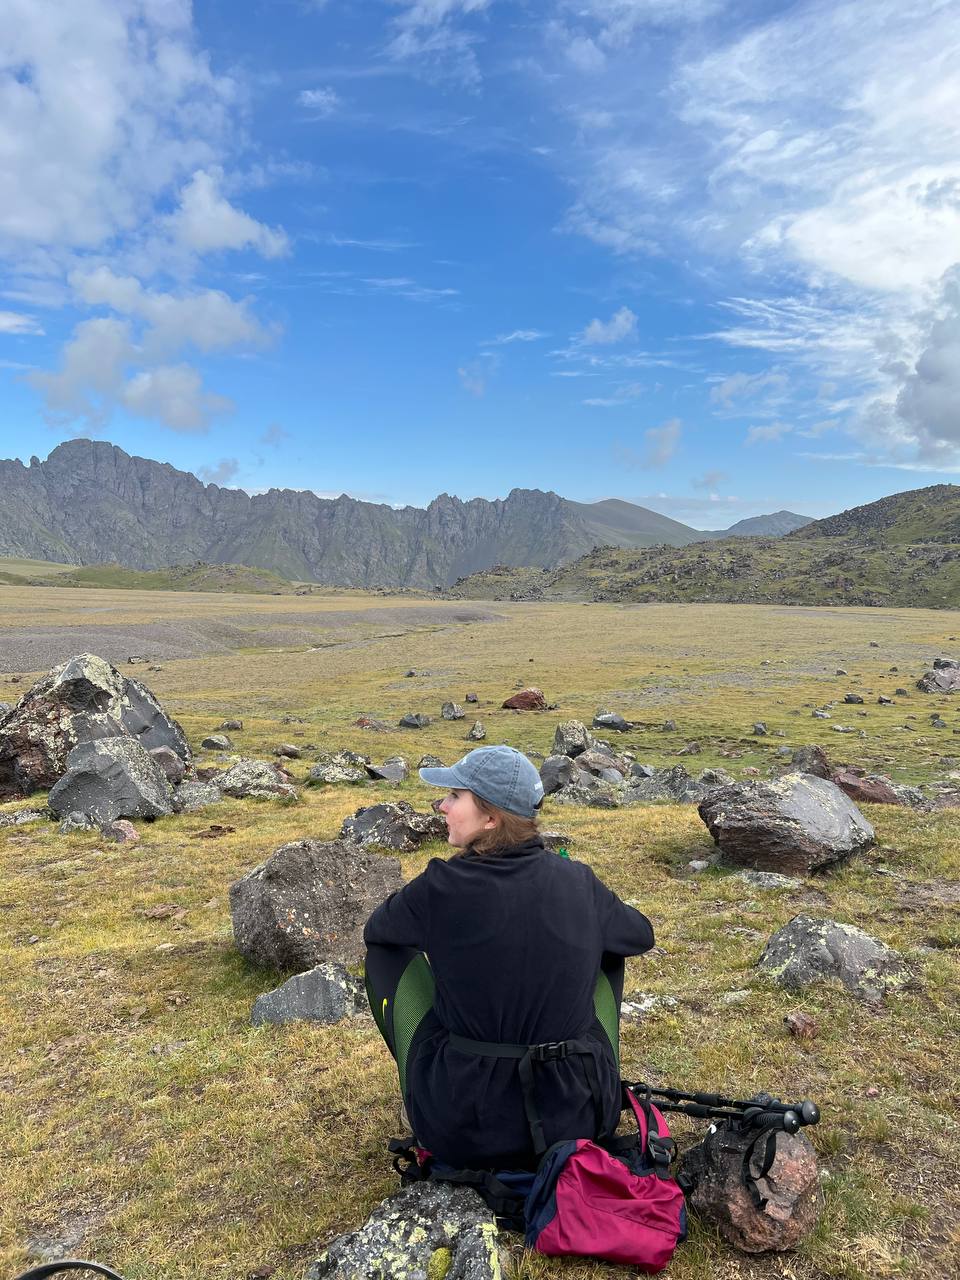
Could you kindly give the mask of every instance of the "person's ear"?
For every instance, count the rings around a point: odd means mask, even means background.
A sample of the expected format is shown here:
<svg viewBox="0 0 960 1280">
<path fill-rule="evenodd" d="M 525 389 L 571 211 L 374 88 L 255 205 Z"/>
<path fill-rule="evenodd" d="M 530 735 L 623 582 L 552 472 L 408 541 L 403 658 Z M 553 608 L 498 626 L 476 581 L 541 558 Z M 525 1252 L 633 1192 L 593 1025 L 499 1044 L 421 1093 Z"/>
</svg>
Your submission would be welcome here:
<svg viewBox="0 0 960 1280">
<path fill-rule="evenodd" d="M 496 819 L 491 815 L 487 814 L 484 825 L 484 830 L 491 830 L 496 828 L 498 824 Z"/>
</svg>

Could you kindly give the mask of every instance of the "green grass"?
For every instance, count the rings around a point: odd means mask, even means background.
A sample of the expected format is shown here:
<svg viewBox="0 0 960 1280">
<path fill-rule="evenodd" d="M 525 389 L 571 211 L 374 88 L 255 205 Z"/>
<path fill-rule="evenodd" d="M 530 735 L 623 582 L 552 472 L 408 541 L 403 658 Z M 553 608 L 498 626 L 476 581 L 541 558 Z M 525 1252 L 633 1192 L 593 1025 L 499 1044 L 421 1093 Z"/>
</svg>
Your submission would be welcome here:
<svg viewBox="0 0 960 1280">
<path fill-rule="evenodd" d="M 166 591 L 266 593 L 292 593 L 295 585 L 277 573 L 243 565 L 194 563 L 153 570 L 136 570 L 115 563 L 72 567 L 40 561 L 0 560 L 0 581 L 12 585 L 37 585 L 82 588 L 95 588 Z"/>
<path fill-rule="evenodd" d="M 61 838 L 53 824 L 0 831 L 0 1090 L 0 1263 L 9 1275 L 26 1265 L 26 1238 L 83 1227 L 82 1253 L 107 1260 L 134 1280 L 243 1276 L 262 1267 L 291 1280 L 333 1234 L 355 1227 L 396 1184 L 383 1144 L 398 1131 L 395 1072 L 371 1022 L 325 1028 L 250 1028 L 251 1001 L 280 980 L 247 965 L 232 948 L 228 885 L 288 839 L 335 836 L 343 817 L 378 797 L 402 797 L 422 808 L 433 794 L 416 779 L 400 787 L 304 789 L 299 805 L 230 801 L 204 812 L 139 825 L 142 842 L 127 850 L 88 833 Z M 956 1174 L 960 969 L 957 910 L 947 889 L 960 881 L 960 814 L 869 808 L 879 846 L 865 857 L 790 894 L 757 890 L 715 874 L 688 877 L 685 863 L 709 850 L 709 836 L 694 808 L 665 806 L 617 811 L 564 809 L 547 801 L 545 822 L 570 833 L 570 850 L 652 918 L 664 953 L 628 961 L 626 991 L 676 996 L 679 1004 L 623 1031 L 624 1075 L 680 1085 L 818 1099 L 825 1119 L 812 1135 L 826 1179 L 824 1218 L 799 1251 L 783 1259 L 739 1256 L 699 1225 L 669 1269 L 680 1280 L 726 1277 L 862 1280 L 902 1276 L 946 1280 L 960 1263 Z M 589 719 L 600 704 L 642 723 L 623 743 L 650 763 L 771 769 L 777 746 L 819 741 L 835 759 L 862 760 L 913 782 L 945 775 L 958 702 L 915 694 L 892 709 L 865 703 L 864 739 L 837 735 L 808 711 L 854 687 L 875 692 L 912 681 L 960 629 L 958 615 L 917 611 L 533 604 L 501 606 L 501 621 L 405 625 L 399 600 L 396 625 L 331 627 L 325 616 L 345 603 L 333 596 L 255 602 L 265 618 L 296 608 L 329 647 L 243 652 L 165 663 L 151 686 L 196 742 L 229 715 L 242 715 L 245 730 L 231 734 L 238 752 L 264 756 L 280 741 L 359 749 L 376 757 L 460 756 L 471 719 L 377 736 L 352 726 L 361 711 L 394 721 L 408 709 L 439 715 L 440 701 L 476 689 L 488 739 L 546 753 L 558 719 Z M 854 923 L 905 953 L 918 983 L 876 1009 L 862 1005 L 831 984 L 787 996 L 754 969 L 764 938 L 800 911 Z M 116 618 L 213 616 L 234 607 L 230 598 L 102 592 Z M 5 624 L 32 611 L 58 626 L 71 617 L 68 593 L 12 587 Z M 515 1255 L 515 1273 L 531 1280 L 624 1276 L 623 1269 Z M 518 680 L 539 685 L 560 710 L 532 716 L 498 709 Z M 813 1015 L 821 1033 L 808 1043 L 791 1040 L 781 1019 L 793 1007 Z M 948 730 L 902 733 L 906 714 L 921 724 L 939 709 Z M 410 877 L 446 849 L 435 845 L 402 860 Z M 237 828 L 219 840 L 192 839 L 213 821 Z M 759 718 L 786 737 L 752 738 L 749 727 Z M 698 758 L 675 756 L 692 736 L 704 747 Z M 689 1144 L 698 1126 L 682 1118 L 675 1130 Z M 350 608 L 384 605 L 382 599 L 354 597 Z M 162 919 L 146 914 L 163 903 L 176 909 Z M 723 1003 L 729 991 L 749 992 L 739 1004 Z M 291 768 L 303 779 L 313 751 Z"/>
</svg>

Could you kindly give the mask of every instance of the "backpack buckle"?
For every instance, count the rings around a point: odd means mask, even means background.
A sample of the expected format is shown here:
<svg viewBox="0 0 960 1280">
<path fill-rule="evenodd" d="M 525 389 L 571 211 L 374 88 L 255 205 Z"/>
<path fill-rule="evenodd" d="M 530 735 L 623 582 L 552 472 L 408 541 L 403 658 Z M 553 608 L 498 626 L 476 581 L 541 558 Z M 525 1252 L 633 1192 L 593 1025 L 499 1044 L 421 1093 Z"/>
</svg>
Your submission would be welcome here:
<svg viewBox="0 0 960 1280">
<path fill-rule="evenodd" d="M 669 1167 L 675 1158 L 677 1150 L 675 1141 L 669 1137 L 663 1137 L 656 1135 L 650 1135 L 647 1142 L 647 1151 L 653 1163 L 657 1176 L 663 1178 L 668 1176 Z"/>
<path fill-rule="evenodd" d="M 568 1042 L 563 1040 L 558 1042 L 549 1042 L 532 1046 L 530 1051 L 532 1059 L 536 1061 L 542 1061 L 558 1059 L 562 1059 L 568 1056 Z"/>
</svg>

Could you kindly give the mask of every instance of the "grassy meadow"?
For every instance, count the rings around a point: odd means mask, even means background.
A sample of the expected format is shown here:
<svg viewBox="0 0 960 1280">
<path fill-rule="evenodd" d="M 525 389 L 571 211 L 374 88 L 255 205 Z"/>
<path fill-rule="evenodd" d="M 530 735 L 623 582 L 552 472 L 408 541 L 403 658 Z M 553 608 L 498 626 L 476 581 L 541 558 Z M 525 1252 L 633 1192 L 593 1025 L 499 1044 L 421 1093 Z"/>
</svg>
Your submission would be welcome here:
<svg viewBox="0 0 960 1280">
<path fill-rule="evenodd" d="M 355 1227 L 396 1184 L 384 1144 L 399 1131 L 396 1073 L 370 1019 L 328 1027 L 250 1028 L 251 1001 L 281 979 L 251 967 L 233 950 L 228 885 L 291 838 L 334 838 L 345 815 L 379 799 L 405 798 L 421 808 L 436 795 L 414 776 L 401 786 L 303 788 L 299 804 L 229 800 L 203 812 L 138 825 L 142 843 L 125 849 L 93 833 L 60 836 L 54 823 L 0 829 L 0 1268 L 10 1276 L 28 1264 L 27 1246 L 60 1241 L 64 1253 L 106 1260 L 133 1280 L 294 1280 L 332 1235 Z M 832 758 L 883 770 L 901 781 L 928 782 L 960 768 L 958 701 L 919 695 L 913 685 L 934 655 L 960 652 L 960 613 L 730 606 L 503 603 L 427 617 L 428 600 L 341 592 L 302 598 L 84 590 L 68 589 L 0 588 L 0 652 L 24 627 L 76 628 L 76 652 L 85 649 L 84 628 L 257 617 L 256 635 L 276 621 L 277 641 L 129 669 L 146 681 L 196 744 L 226 717 L 242 717 L 244 730 L 230 735 L 239 754 L 265 757 L 281 741 L 306 748 L 290 770 L 303 779 L 317 749 L 354 748 L 374 757 L 460 756 L 471 721 L 442 722 L 440 702 L 476 690 L 488 740 L 546 754 L 559 719 L 589 719 L 600 706 L 639 723 L 616 745 L 653 764 L 772 770 L 778 747 L 820 742 Z M 697 1225 L 668 1270 L 674 1280 L 939 1278 L 960 1273 L 960 1123 L 960 811 L 920 814 L 887 806 L 864 809 L 877 831 L 878 847 L 832 875 L 807 879 L 800 892 L 761 891 L 715 872 L 692 876 L 686 864 L 712 847 L 694 807 L 656 806 L 616 811 L 568 808 L 546 801 L 543 825 L 570 833 L 570 851 L 652 918 L 661 951 L 628 962 L 626 990 L 676 998 L 622 1032 L 624 1076 L 665 1084 L 818 1100 L 824 1121 L 808 1132 L 820 1156 L 826 1205 L 818 1229 L 794 1254 L 744 1257 Z M 799 912 L 856 924 L 906 954 L 916 980 L 906 992 L 872 1008 L 829 985 L 783 994 L 753 968 L 766 937 Z M 601 1264 L 534 1258 L 513 1249 L 511 1271 L 520 1280 L 576 1280 L 627 1273 Z M 559 710 L 533 715 L 498 710 L 518 682 L 539 685 Z M 375 734 L 352 726 L 363 712 L 394 722 L 408 710 L 436 716 L 428 729 Z M 817 1019 L 819 1037 L 796 1042 L 781 1021 L 794 1008 Z M 831 720 L 812 720 L 811 709 L 860 691 L 865 705 L 833 707 Z M 415 876 L 445 845 L 402 856 L 404 875 Z M 0 672 L 0 699 L 13 702 L 27 686 Z M 678 1117 L 674 1132 L 686 1144 L 703 1128 Z M 911 691 L 889 708 L 875 701 L 900 685 Z M 235 828 L 217 839 L 198 838 L 214 822 Z M 930 729 L 931 712 L 941 711 L 948 728 Z M 700 755 L 675 754 L 695 739 Z M 866 733 L 835 734 L 837 723 Z"/>
</svg>

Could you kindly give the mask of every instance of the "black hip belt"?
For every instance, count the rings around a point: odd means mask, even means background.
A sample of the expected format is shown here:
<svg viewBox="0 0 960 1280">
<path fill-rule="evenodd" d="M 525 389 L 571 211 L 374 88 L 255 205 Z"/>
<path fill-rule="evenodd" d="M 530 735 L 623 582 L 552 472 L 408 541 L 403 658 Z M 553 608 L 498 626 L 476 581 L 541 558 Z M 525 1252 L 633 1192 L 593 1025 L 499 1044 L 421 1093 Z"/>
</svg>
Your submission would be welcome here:
<svg viewBox="0 0 960 1280">
<path fill-rule="evenodd" d="M 536 1154 L 541 1155 L 546 1149 L 542 1118 L 536 1103 L 533 1063 L 580 1056 L 596 1110 L 598 1125 L 602 1128 L 604 1111 L 596 1062 L 596 1056 L 600 1047 L 597 1042 L 583 1037 L 531 1045 L 481 1041 L 450 1033 L 448 1037 L 449 1046 L 459 1052 L 480 1056 L 516 1059 L 526 1115 Z"/>
</svg>

